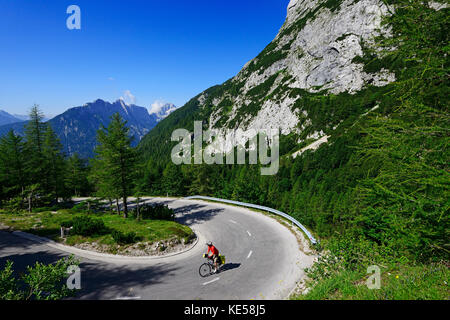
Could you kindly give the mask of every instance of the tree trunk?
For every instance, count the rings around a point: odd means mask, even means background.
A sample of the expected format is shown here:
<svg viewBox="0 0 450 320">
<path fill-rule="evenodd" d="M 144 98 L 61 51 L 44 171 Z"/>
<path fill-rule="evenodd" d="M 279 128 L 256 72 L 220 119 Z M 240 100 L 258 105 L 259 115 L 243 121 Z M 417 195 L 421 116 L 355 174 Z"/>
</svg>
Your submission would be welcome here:
<svg viewBox="0 0 450 320">
<path fill-rule="evenodd" d="M 127 200 L 127 197 L 125 196 L 123 196 L 123 200 L 124 212 L 124 218 L 127 218 L 128 216 Z"/>
<path fill-rule="evenodd" d="M 120 211 L 119 200 L 120 199 L 116 198 L 116 206 L 117 214 L 120 215 Z"/>
<path fill-rule="evenodd" d="M 111 198 L 108 198 L 109 202 L 109 207 L 111 214 L 113 210 L 113 203 Z"/>
<path fill-rule="evenodd" d="M 139 222 L 140 218 L 140 199 L 138 196 L 136 200 L 137 210 L 137 219 Z"/>
<path fill-rule="evenodd" d="M 31 194 L 28 196 L 28 210 L 30 214 L 32 209 L 31 196 L 32 198 Z"/>
</svg>

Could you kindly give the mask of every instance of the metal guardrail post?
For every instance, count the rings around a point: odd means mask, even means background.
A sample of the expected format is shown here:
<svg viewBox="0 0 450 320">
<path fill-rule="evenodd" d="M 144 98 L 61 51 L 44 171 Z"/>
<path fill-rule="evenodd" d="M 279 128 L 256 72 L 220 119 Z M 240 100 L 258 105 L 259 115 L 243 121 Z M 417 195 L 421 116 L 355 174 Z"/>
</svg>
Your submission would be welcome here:
<svg viewBox="0 0 450 320">
<path fill-rule="evenodd" d="M 301 229 L 307 236 L 313 245 L 317 244 L 317 241 L 305 227 L 299 222 L 295 219 L 289 215 L 283 212 L 268 207 L 246 203 L 230 200 L 223 199 L 204 196 L 189 196 L 184 199 L 199 199 L 208 200 L 226 203 L 238 205 L 270 212 L 283 217 L 287 219 L 293 223 Z"/>
</svg>

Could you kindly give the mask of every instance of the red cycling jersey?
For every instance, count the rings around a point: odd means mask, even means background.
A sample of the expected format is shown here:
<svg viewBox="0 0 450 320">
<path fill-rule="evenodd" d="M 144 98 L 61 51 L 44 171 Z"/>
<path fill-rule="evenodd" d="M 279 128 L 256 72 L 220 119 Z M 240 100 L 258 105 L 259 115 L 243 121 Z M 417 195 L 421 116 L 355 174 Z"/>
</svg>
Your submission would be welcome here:
<svg viewBox="0 0 450 320">
<path fill-rule="evenodd" d="M 208 247 L 208 249 L 207 253 L 208 255 L 210 251 L 213 255 L 218 255 L 219 253 L 218 249 L 216 247 L 212 246 Z"/>
</svg>

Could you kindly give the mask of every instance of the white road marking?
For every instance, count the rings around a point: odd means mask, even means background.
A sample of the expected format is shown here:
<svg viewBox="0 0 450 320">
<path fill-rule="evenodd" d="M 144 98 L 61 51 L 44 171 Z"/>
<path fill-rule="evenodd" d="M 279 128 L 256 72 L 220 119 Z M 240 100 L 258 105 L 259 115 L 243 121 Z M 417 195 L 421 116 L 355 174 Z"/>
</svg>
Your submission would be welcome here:
<svg viewBox="0 0 450 320">
<path fill-rule="evenodd" d="M 221 278 L 216 278 L 212 280 L 207 282 L 203 283 L 203 285 L 206 285 L 214 282 L 219 280 Z"/>
<path fill-rule="evenodd" d="M 135 297 L 117 297 L 116 300 L 134 300 L 141 299 L 141 297 L 139 296 Z"/>
<path fill-rule="evenodd" d="M 247 257 L 248 260 L 252 254 L 252 251 L 250 251 Z"/>
<path fill-rule="evenodd" d="M 248 235 L 251 237 L 252 236 L 251 233 L 247 230 Z"/>
<path fill-rule="evenodd" d="M 229 221 L 235 224 L 237 224 L 237 222 L 235 221 L 230 219 Z"/>
</svg>

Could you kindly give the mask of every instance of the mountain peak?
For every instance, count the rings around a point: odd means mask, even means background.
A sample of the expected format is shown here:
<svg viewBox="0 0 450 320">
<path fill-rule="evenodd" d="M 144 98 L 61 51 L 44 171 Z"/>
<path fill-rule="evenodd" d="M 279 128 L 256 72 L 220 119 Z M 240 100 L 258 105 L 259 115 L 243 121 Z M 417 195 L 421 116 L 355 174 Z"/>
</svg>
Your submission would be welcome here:
<svg viewBox="0 0 450 320">
<path fill-rule="evenodd" d="M 158 121 L 163 119 L 167 117 L 170 114 L 177 109 L 177 105 L 176 107 L 173 103 L 166 103 L 158 101 L 157 101 L 151 105 L 149 112 L 150 114 L 154 114 L 157 117 Z"/>
</svg>

